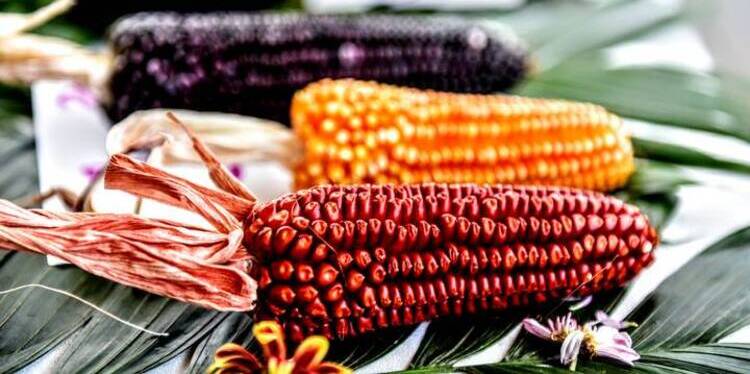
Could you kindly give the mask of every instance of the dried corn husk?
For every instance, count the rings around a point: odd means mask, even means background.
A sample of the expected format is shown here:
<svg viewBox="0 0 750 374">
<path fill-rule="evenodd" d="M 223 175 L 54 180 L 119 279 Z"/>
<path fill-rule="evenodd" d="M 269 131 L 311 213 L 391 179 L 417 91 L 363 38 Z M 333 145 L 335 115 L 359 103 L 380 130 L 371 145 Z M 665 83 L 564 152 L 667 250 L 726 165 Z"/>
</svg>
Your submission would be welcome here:
<svg viewBox="0 0 750 374">
<path fill-rule="evenodd" d="M 186 132 L 167 119 L 166 112 L 173 112 L 190 129 L 224 162 L 269 161 L 278 161 L 287 166 L 292 165 L 300 159 L 302 152 L 300 142 L 290 129 L 276 122 L 232 114 L 178 110 L 151 109 L 134 113 L 113 127 L 109 132 L 106 143 L 107 152 L 111 155 L 126 152 L 144 145 L 163 143 L 164 162 L 197 162 L 199 159 Z"/>
</svg>

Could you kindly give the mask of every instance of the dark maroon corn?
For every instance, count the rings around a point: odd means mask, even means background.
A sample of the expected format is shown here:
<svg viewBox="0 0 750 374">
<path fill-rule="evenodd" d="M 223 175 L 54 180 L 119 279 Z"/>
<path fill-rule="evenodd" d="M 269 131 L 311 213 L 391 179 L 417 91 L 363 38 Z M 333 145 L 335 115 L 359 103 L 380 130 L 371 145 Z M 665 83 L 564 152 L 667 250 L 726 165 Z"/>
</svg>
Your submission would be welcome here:
<svg viewBox="0 0 750 374">
<path fill-rule="evenodd" d="M 259 258 L 253 277 L 258 280 L 258 319 L 279 321 L 292 340 L 299 341 L 312 333 L 342 339 L 393 326 L 410 325 L 440 317 L 486 313 L 519 306 L 536 305 L 571 295 L 585 295 L 623 285 L 654 260 L 652 250 L 658 241 L 655 230 L 638 208 L 598 193 L 565 188 L 480 185 L 413 184 L 397 186 L 386 185 L 323 186 L 302 190 L 257 207 L 245 223 L 245 245 Z"/>
<path fill-rule="evenodd" d="M 294 92 L 309 83 L 325 78 L 348 77 L 443 91 L 485 93 L 505 90 L 523 78 L 529 66 L 525 49 L 510 34 L 456 18 L 391 16 L 328 16 L 287 13 L 218 13 L 181 15 L 170 13 L 141 13 L 121 19 L 110 33 L 115 62 L 110 87 L 113 98 L 111 115 L 118 120 L 137 110 L 161 107 L 239 113 L 289 123 L 289 106 Z"/>
</svg>

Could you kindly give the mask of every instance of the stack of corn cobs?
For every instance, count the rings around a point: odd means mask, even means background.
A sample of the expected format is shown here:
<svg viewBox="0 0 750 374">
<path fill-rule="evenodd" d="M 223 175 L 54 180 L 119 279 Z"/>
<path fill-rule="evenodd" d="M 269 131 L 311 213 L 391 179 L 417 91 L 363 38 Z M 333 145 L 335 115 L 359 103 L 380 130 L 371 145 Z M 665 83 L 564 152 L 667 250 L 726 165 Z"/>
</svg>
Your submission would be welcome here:
<svg viewBox="0 0 750 374">
<path fill-rule="evenodd" d="M 557 100 L 534 99 L 490 93 L 506 89 L 522 79 L 531 65 L 525 51 L 511 35 L 467 21 L 427 17 L 369 16 L 312 16 L 297 14 L 136 14 L 119 22 L 111 32 L 114 60 L 109 88 L 111 113 L 117 120 L 144 108 L 180 108 L 246 114 L 288 122 L 301 147 L 301 155 L 292 167 L 296 188 L 306 188 L 262 204 L 217 167 L 212 174 L 224 192 L 198 187 L 121 155 L 109 167 L 106 185 L 190 209 L 197 209 L 216 227 L 216 244 L 189 242 L 190 232 L 181 230 L 179 246 L 191 247 L 198 257 L 182 288 L 168 287 L 145 276 L 92 266 L 84 238 L 69 239 L 67 260 L 98 275 L 152 292 L 223 310 L 254 310 L 259 320 L 276 320 L 294 342 L 313 334 L 342 339 L 394 326 L 410 325 L 435 318 L 488 312 L 558 300 L 569 295 L 585 295 L 623 285 L 651 262 L 658 239 L 648 220 L 637 208 L 601 193 L 624 185 L 635 167 L 629 137 L 618 117 L 595 105 Z M 52 252 L 23 239 L 25 234 L 48 235 L 74 232 L 98 215 L 67 215 L 48 225 L 27 223 L 39 218 L 5 207 L 1 245 L 44 253 Z M 112 245 L 142 252 L 152 243 L 141 237 L 130 237 Z M 179 224 L 128 217 L 142 227 L 169 232 Z M 212 154 L 193 138 L 204 160 L 213 161 Z M 199 250 L 233 249 L 210 258 Z"/>
</svg>

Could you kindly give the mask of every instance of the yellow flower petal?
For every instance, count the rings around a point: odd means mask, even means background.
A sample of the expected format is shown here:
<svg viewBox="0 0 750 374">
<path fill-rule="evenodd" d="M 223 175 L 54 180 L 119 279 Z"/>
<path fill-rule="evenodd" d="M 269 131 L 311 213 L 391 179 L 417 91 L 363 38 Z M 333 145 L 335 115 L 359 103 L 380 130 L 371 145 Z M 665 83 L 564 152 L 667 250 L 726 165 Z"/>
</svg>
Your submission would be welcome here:
<svg viewBox="0 0 750 374">
<path fill-rule="evenodd" d="M 216 352 L 214 356 L 214 361 L 211 366 L 206 371 L 211 374 L 230 373 L 258 373 L 261 369 L 261 364 L 257 358 L 243 347 L 234 343 L 229 343 L 220 347 Z"/>
<path fill-rule="evenodd" d="M 263 349 L 266 359 L 270 361 L 270 359 L 275 358 L 282 360 L 286 359 L 286 345 L 285 345 L 283 332 L 281 327 L 276 321 L 261 321 L 253 326 L 253 334 Z"/>
<path fill-rule="evenodd" d="M 296 350 L 293 360 L 297 369 L 313 369 L 321 363 L 325 357 L 329 348 L 329 343 L 327 339 L 321 336 L 310 336 L 303 341 Z"/>
<path fill-rule="evenodd" d="M 268 374 L 290 374 L 294 371 L 295 367 L 294 363 L 286 360 L 271 359 L 268 363 L 268 369 L 267 367 Z"/>
</svg>

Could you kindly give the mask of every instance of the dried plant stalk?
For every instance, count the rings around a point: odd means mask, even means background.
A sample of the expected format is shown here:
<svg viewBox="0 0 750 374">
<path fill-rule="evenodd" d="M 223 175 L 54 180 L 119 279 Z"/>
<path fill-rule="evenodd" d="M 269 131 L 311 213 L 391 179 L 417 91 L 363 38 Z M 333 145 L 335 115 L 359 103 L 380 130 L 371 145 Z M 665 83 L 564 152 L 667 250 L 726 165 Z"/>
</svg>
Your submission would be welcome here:
<svg viewBox="0 0 750 374">
<path fill-rule="evenodd" d="M 109 57 L 105 54 L 92 52 L 72 43 L 59 38 L 37 35 L 17 35 L 0 39 L 0 82 L 8 84 L 17 84 L 27 85 L 41 79 L 71 79 L 92 88 L 102 98 L 106 98 L 105 92 L 101 88 L 109 73 Z"/>
<path fill-rule="evenodd" d="M 0 13 L 0 38 L 14 36 L 42 25 L 51 19 L 67 11 L 75 4 L 75 0 L 57 0 L 29 14 L 4 13 Z"/>
<path fill-rule="evenodd" d="M 40 79 L 70 79 L 89 87 L 105 102 L 110 96 L 104 88 L 111 69 L 111 57 L 109 53 L 93 52 L 77 44 L 58 37 L 24 34 L 26 32 L 43 24 L 68 10 L 74 4 L 74 0 L 58 0 L 30 14 L 0 13 L 0 82 L 15 85 L 28 85 Z"/>
</svg>

